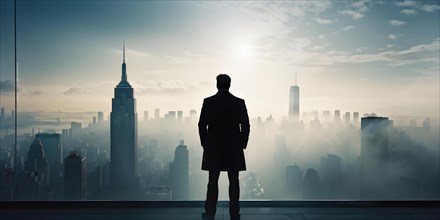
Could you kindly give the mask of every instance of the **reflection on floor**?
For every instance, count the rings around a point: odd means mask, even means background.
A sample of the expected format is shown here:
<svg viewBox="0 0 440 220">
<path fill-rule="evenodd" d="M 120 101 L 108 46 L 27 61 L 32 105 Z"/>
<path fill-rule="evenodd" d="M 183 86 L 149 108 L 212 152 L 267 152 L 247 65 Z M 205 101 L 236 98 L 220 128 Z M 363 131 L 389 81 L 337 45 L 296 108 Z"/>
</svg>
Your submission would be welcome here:
<svg viewBox="0 0 440 220">
<path fill-rule="evenodd" d="M 416 201 L 412 202 L 353 202 L 345 201 L 341 202 L 327 201 L 313 202 L 309 201 L 305 202 L 255 201 L 241 202 L 241 220 L 325 220 L 329 219 L 336 220 L 360 219 L 371 220 L 436 220 L 440 220 L 440 201 L 420 202 Z M 60 219 L 67 220 L 71 219 L 80 220 L 96 219 L 127 220 L 135 219 L 144 220 L 199 220 L 203 211 L 203 202 L 198 201 L 184 202 L 145 202 L 95 201 L 93 202 L 0 202 L 0 219 L 4 220 L 15 219 L 37 220 Z M 215 220 L 225 220 L 229 219 L 227 202 L 219 202 Z"/>
</svg>

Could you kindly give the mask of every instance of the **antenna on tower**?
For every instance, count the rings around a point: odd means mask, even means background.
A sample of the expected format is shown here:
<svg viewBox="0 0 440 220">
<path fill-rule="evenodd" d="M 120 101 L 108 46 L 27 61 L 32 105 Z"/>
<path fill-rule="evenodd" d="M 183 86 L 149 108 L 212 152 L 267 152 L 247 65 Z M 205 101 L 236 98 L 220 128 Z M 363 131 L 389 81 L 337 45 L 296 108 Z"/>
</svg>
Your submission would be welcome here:
<svg viewBox="0 0 440 220">
<path fill-rule="evenodd" d="M 123 63 L 125 63 L 125 39 L 123 42 Z"/>
</svg>

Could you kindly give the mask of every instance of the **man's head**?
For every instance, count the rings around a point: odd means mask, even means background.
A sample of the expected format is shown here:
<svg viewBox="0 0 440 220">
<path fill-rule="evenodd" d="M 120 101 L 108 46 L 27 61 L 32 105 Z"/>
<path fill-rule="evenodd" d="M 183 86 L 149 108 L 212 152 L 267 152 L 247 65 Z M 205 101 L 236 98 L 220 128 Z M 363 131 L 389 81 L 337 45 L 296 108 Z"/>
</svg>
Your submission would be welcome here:
<svg viewBox="0 0 440 220">
<path fill-rule="evenodd" d="M 217 81 L 217 86 L 218 90 L 228 90 L 230 87 L 231 83 L 231 79 L 228 75 L 224 74 L 220 74 L 216 77 Z"/>
</svg>

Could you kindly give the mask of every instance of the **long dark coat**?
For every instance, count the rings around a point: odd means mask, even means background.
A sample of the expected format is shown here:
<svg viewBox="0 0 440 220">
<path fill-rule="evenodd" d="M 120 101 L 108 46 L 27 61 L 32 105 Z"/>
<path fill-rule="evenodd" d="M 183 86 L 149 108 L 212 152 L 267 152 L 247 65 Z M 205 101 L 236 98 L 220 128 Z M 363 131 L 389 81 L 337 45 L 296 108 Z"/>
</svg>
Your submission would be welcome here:
<svg viewBox="0 0 440 220">
<path fill-rule="evenodd" d="M 204 149 L 202 164 L 202 170 L 213 171 L 239 171 L 246 170 L 246 164 L 243 149 L 246 149 L 250 130 L 249 120 L 244 100 L 236 97 L 227 91 L 220 91 L 213 96 L 204 99 L 204 101 L 198 125 L 201 144 Z"/>
</svg>

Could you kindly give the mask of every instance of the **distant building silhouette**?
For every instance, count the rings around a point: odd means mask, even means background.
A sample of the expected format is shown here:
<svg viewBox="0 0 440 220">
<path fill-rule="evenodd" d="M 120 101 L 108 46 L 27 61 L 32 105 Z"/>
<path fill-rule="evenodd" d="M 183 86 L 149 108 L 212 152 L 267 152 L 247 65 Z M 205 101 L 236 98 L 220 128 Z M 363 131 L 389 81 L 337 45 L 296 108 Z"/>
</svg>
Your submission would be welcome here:
<svg viewBox="0 0 440 220">
<path fill-rule="evenodd" d="M 196 121 L 197 119 L 197 111 L 193 109 L 191 109 L 190 112 L 190 118 L 192 122 Z"/>
<path fill-rule="evenodd" d="M 160 109 L 156 108 L 155 111 L 155 118 L 153 119 L 158 120 L 160 119 Z"/>
<path fill-rule="evenodd" d="M 321 187 L 319 175 L 317 171 L 313 169 L 308 169 L 304 177 L 303 186 L 303 199 L 317 199 L 321 198 Z"/>
<path fill-rule="evenodd" d="M 70 139 L 68 138 L 70 137 L 69 134 L 69 132 L 70 134 L 69 129 L 62 129 L 61 136 L 61 140 L 63 148 L 63 155 L 64 153 L 64 148 L 65 150 L 67 146 L 68 148 L 69 143 L 68 145 Z M 63 156 L 65 156 L 64 154 Z"/>
<path fill-rule="evenodd" d="M 289 198 L 298 199 L 302 198 L 301 197 L 302 187 L 303 177 L 303 173 L 298 165 L 291 165 L 287 167 L 286 172 L 286 191 Z"/>
<path fill-rule="evenodd" d="M 101 125 L 102 125 L 104 120 L 104 116 L 103 112 L 99 111 L 97 115 L 98 115 L 98 124 Z"/>
<path fill-rule="evenodd" d="M 341 120 L 340 110 L 335 110 L 334 115 L 334 120 L 333 118 L 334 123 L 340 124 Z"/>
<path fill-rule="evenodd" d="M 110 114 L 110 138 L 111 154 L 110 177 L 110 183 L 113 196 L 118 199 L 124 199 L 132 198 L 131 195 L 133 192 L 136 181 L 136 166 L 137 130 L 137 124 L 136 101 L 133 89 L 127 80 L 125 57 L 125 46 L 124 44 L 123 53 L 122 75 L 121 80 L 114 90 L 114 97 L 112 100 L 112 111 Z"/>
<path fill-rule="evenodd" d="M 322 187 L 324 192 L 322 192 L 324 198 L 336 198 L 340 197 L 341 191 L 342 176 L 341 169 L 341 159 L 338 155 L 330 154 L 325 157 L 321 157 L 321 167 Z"/>
<path fill-rule="evenodd" d="M 431 127 L 430 118 L 428 117 L 426 117 L 423 122 L 423 126 L 422 124 L 423 129 L 425 129 L 425 131 L 431 131 Z"/>
<path fill-rule="evenodd" d="M 295 122 L 295 123 L 299 122 L 300 104 L 300 95 L 299 86 L 297 86 L 296 75 L 295 77 L 295 85 L 294 85 L 290 87 L 289 96 L 289 112 L 288 116 L 289 120 Z"/>
<path fill-rule="evenodd" d="M 76 139 L 79 138 L 80 134 L 81 134 L 82 124 L 78 122 L 71 122 L 70 134 L 70 138 L 72 139 Z"/>
<path fill-rule="evenodd" d="M 346 112 L 344 116 L 345 127 L 350 127 L 351 123 L 351 121 L 350 112 Z"/>
<path fill-rule="evenodd" d="M 70 155 L 65 158 L 64 167 L 64 200 L 85 200 L 87 197 L 87 167 L 86 158 L 80 155 L 75 152 L 71 152 Z"/>
<path fill-rule="evenodd" d="M 40 140 L 36 138 L 35 138 L 32 143 L 28 152 L 27 158 L 24 165 L 24 170 L 27 171 L 34 172 L 38 172 L 39 177 L 43 179 L 45 184 L 49 184 L 49 166 L 47 160 L 45 156 L 44 150 Z"/>
<path fill-rule="evenodd" d="M 178 121 L 182 121 L 183 119 L 183 111 L 177 111 L 177 119 Z"/>
<path fill-rule="evenodd" d="M 361 199 L 380 199 L 388 197 L 385 192 L 386 184 L 388 177 L 387 173 L 388 165 L 388 150 L 389 128 L 390 127 L 388 118 L 373 116 L 375 117 L 363 117 L 361 120 L 361 157 L 360 190 L 360 195 Z"/>
<path fill-rule="evenodd" d="M 54 163 L 61 164 L 62 162 L 63 153 L 62 149 L 63 150 L 61 142 L 61 135 L 56 133 L 39 133 L 41 134 L 36 134 L 35 139 L 39 139 L 42 145 L 43 145 L 45 157 L 46 157 L 49 164 L 49 165 L 53 165 Z"/>
<path fill-rule="evenodd" d="M 177 148 L 176 146 L 174 161 L 169 164 L 169 174 L 171 189 L 172 200 L 187 200 L 189 197 L 189 158 L 187 146 L 185 145 L 183 140 L 181 140 L 180 144 Z"/>
<path fill-rule="evenodd" d="M 359 112 L 353 112 L 353 124 L 355 127 L 359 127 Z"/>
<path fill-rule="evenodd" d="M 149 116 L 149 112 L 148 111 L 144 111 L 144 122 L 148 122 Z"/>
</svg>

